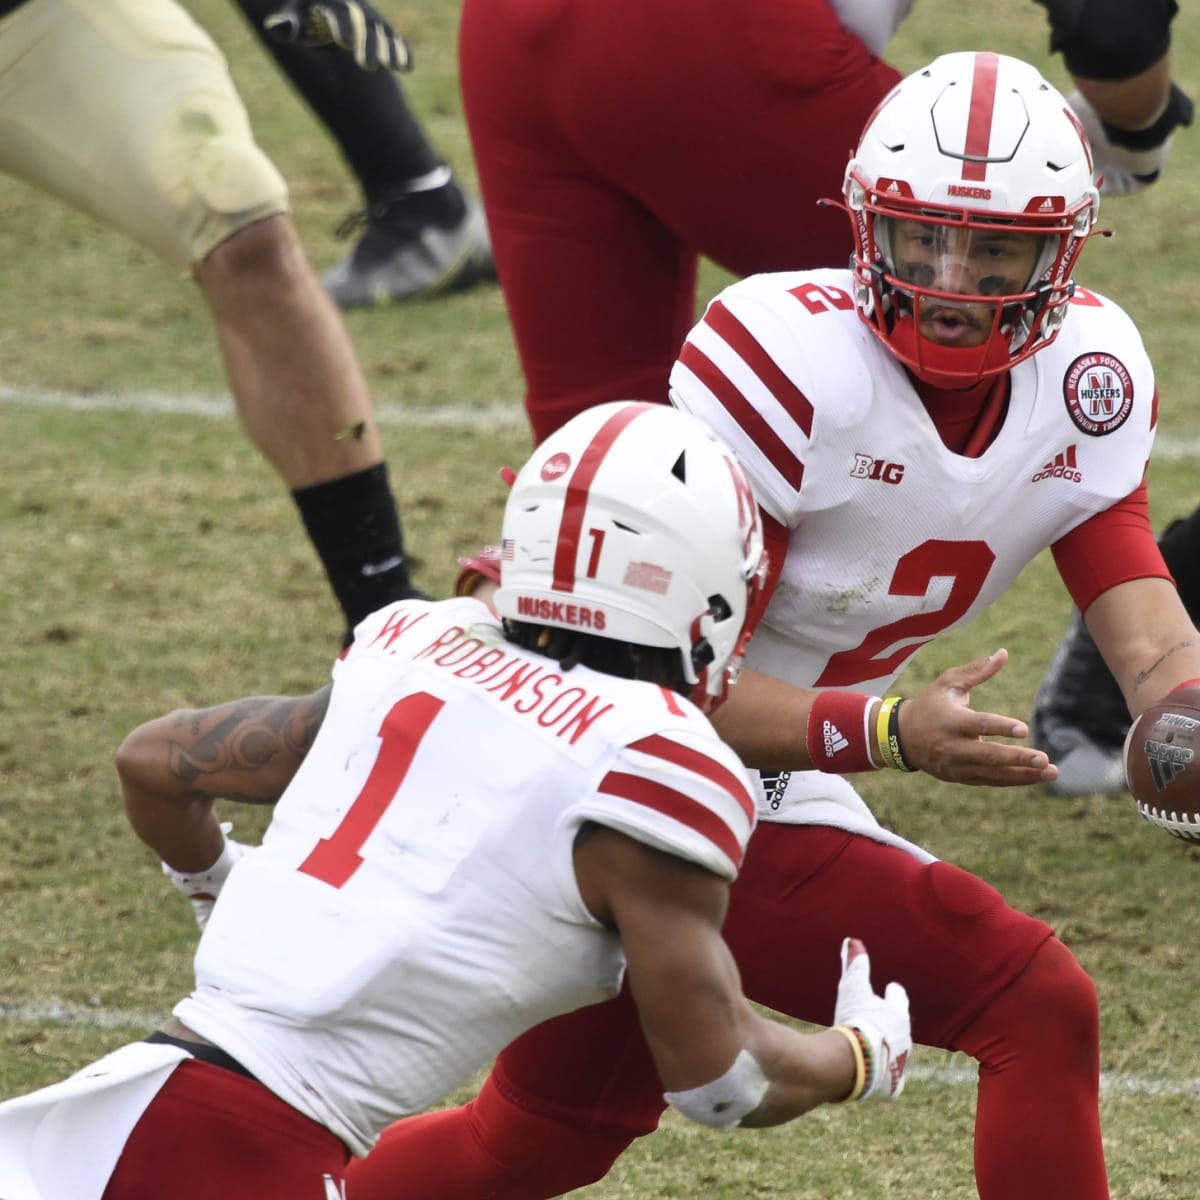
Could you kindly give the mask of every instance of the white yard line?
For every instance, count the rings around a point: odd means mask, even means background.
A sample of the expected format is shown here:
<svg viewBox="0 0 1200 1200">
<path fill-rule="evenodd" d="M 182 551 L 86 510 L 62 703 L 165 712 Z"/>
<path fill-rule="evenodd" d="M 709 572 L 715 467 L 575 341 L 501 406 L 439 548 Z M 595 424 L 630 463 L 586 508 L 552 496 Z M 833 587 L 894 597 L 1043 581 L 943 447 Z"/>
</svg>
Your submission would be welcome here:
<svg viewBox="0 0 1200 1200">
<path fill-rule="evenodd" d="M 168 1019 L 169 1013 L 146 1010 L 114 1008 L 59 1001 L 6 1002 L 0 999 L 0 1024 L 26 1024 L 101 1030 L 129 1029 L 135 1037 L 159 1027 Z M 1169 1079 L 1138 1074 L 1103 1072 L 1100 1084 L 1101 1095 L 1110 1098 L 1156 1096 L 1186 1096 L 1200 1098 L 1200 1079 Z M 908 1069 L 910 1083 L 956 1087 L 975 1087 L 976 1071 L 967 1065 L 924 1065 L 917 1061 Z"/>
<path fill-rule="evenodd" d="M 234 413 L 232 400 L 226 395 L 204 395 L 151 390 L 128 392 L 99 391 L 82 393 L 0 384 L 0 405 L 47 410 L 94 412 L 100 411 L 191 415 L 214 419 L 231 419 Z M 381 424 L 462 429 L 486 427 L 503 428 L 524 426 L 528 420 L 521 405 L 452 405 L 410 408 L 396 402 L 380 401 L 375 404 L 376 417 Z"/>
<path fill-rule="evenodd" d="M 0 384 L 0 405 L 50 410 L 180 414 L 219 419 L 233 418 L 233 403 L 228 396 L 192 394 L 150 390 L 131 392 L 97 392 L 77 393 L 48 389 Z M 526 421 L 525 411 L 519 404 L 463 405 L 444 405 L 409 408 L 398 402 L 384 400 L 375 402 L 377 420 L 384 425 L 455 429 L 524 427 Z M 1163 433 L 1156 440 L 1154 458 L 1160 461 L 1188 461 L 1200 459 L 1200 438 L 1179 436 Z"/>
</svg>

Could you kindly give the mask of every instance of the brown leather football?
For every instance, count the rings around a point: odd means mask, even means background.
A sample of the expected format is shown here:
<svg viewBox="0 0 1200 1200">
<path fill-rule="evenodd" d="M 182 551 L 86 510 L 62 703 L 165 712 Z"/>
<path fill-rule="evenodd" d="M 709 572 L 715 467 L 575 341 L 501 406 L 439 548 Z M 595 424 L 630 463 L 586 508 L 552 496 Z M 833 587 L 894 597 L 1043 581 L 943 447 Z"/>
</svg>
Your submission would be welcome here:
<svg viewBox="0 0 1200 1200">
<path fill-rule="evenodd" d="M 1190 686 L 1169 694 L 1160 701 L 1147 707 L 1133 724 L 1126 739 L 1124 751 L 1126 777 L 1140 816 L 1174 836 L 1191 841 L 1200 841 L 1200 686 Z"/>
</svg>

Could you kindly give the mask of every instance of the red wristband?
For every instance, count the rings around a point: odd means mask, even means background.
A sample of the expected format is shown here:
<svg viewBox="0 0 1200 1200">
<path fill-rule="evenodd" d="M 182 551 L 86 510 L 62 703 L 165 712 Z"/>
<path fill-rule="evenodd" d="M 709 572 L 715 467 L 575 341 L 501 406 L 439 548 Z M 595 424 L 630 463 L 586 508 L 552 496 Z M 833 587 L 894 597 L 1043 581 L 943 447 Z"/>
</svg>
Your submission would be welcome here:
<svg viewBox="0 0 1200 1200">
<path fill-rule="evenodd" d="M 844 774 L 880 769 L 870 755 L 871 736 L 870 719 L 871 709 L 881 698 L 850 691 L 824 691 L 817 694 L 810 711 L 806 734 L 808 753 L 815 769 L 829 773 Z"/>
<path fill-rule="evenodd" d="M 1200 687 L 1200 678 L 1195 678 L 1183 681 L 1171 689 L 1171 693 L 1177 692 L 1186 688 Z"/>
</svg>

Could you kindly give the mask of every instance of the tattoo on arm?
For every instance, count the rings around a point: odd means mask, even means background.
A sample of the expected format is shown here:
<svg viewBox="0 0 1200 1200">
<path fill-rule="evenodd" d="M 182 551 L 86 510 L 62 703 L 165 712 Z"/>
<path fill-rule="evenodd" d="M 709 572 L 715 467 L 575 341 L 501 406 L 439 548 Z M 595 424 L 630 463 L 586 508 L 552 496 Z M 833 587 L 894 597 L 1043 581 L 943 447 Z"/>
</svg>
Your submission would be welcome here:
<svg viewBox="0 0 1200 1200">
<path fill-rule="evenodd" d="M 1189 640 L 1175 644 L 1148 668 L 1137 675 L 1135 679 L 1135 687 L 1140 687 L 1146 682 L 1156 669 L 1168 660 L 1176 651 L 1192 648 L 1193 642 Z"/>
<path fill-rule="evenodd" d="M 304 697 L 249 697 L 207 709 L 182 711 L 173 721 L 168 742 L 168 771 L 186 788 L 212 796 L 248 803 L 274 803 L 309 751 L 327 711 L 331 684 L 315 693 Z"/>
</svg>

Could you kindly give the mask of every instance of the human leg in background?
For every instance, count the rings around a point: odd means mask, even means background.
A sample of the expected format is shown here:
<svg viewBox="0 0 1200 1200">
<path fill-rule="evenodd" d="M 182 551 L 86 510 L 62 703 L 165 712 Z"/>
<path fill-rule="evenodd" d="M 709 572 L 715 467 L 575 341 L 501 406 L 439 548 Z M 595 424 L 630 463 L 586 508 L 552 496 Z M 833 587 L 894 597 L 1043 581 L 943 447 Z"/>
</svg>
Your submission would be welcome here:
<svg viewBox="0 0 1200 1200">
<path fill-rule="evenodd" d="M 262 21 L 279 7 L 278 0 L 236 0 L 252 28 L 290 82 L 334 138 L 364 194 L 365 210 L 344 224 L 347 233 L 366 227 L 352 253 L 325 273 L 322 282 L 339 307 L 349 308 L 462 289 L 496 279 L 482 206 L 462 190 L 448 165 L 437 155 L 411 109 L 396 76 L 385 70 L 363 71 L 351 55 L 334 46 L 315 47 L 283 43 L 265 33 Z"/>
<path fill-rule="evenodd" d="M 838 195 L 847 155 L 867 117 L 900 76 L 840 25 L 826 0 L 798 0 L 793 4 L 612 0 L 562 4 L 512 0 L 464 0 L 458 58 L 464 105 L 500 277 L 526 382 L 526 405 L 537 440 L 589 405 L 624 397 L 665 401 L 670 366 L 695 317 L 697 259 L 705 255 L 735 273 L 845 265 L 851 248 L 844 214 L 817 206 L 818 198 Z"/>
<path fill-rule="evenodd" d="M 980 1200 L 1107 1200 L 1108 1193 L 1098 1114 L 1099 1022 L 1094 985 L 1075 959 L 1043 923 L 1014 910 L 987 884 L 950 864 L 923 862 L 905 852 L 835 829 L 762 823 L 751 840 L 724 927 L 750 997 L 776 1010 L 818 1024 L 831 1019 L 836 989 L 840 938 L 852 929 L 869 947 L 875 977 L 897 979 L 909 990 L 916 1042 L 972 1054 L 980 1065 L 975 1141 L 976 1177 Z M 566 1015 L 530 1031 L 503 1051 L 480 1096 L 469 1105 L 396 1123 L 363 1163 L 350 1166 L 348 1200 L 388 1200 L 401 1185 L 424 1200 L 545 1200 L 601 1178 L 629 1142 L 655 1128 L 665 1103 L 627 993 L 616 1000 Z"/>
<path fill-rule="evenodd" d="M 1079 614 L 1075 613 L 1045 672 L 1036 697 L 1030 723 L 1032 744 L 1048 753 L 1060 770 L 1056 782 L 1045 785 L 1048 791 L 1063 796 L 1122 793 L 1126 788 L 1122 751 L 1131 719 L 1125 701 Z M 1159 545 L 1191 619 L 1200 622 L 1200 508 L 1187 517 L 1173 521 L 1159 538 Z"/>
<path fill-rule="evenodd" d="M 292 490 L 349 627 L 383 603 L 413 594 L 396 509 L 362 372 L 341 316 L 319 285 L 286 213 L 287 185 L 255 142 L 245 110 L 215 44 L 173 0 L 110 0 L 101 11 L 46 0 L 21 7 L 6 19 L 0 54 L 0 79 L 20 63 L 20 86 L 10 88 L 0 109 L 0 169 L 73 205 L 179 268 L 191 266 L 212 312 L 239 416 L 252 440 Z M 64 74 L 87 85 L 63 87 Z"/>
<path fill-rule="evenodd" d="M 417 593 L 410 580 L 398 515 L 364 376 L 339 312 L 321 288 L 289 219 L 279 214 L 238 230 L 194 267 L 195 276 L 212 311 L 232 393 L 248 435 L 289 486 L 345 616 L 348 631 L 378 606 Z"/>
</svg>

